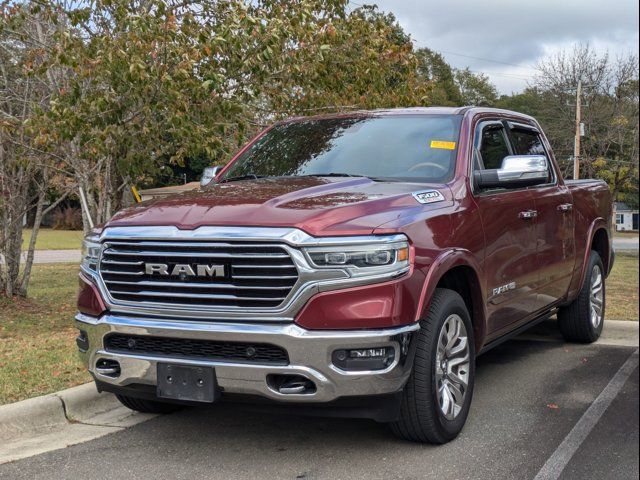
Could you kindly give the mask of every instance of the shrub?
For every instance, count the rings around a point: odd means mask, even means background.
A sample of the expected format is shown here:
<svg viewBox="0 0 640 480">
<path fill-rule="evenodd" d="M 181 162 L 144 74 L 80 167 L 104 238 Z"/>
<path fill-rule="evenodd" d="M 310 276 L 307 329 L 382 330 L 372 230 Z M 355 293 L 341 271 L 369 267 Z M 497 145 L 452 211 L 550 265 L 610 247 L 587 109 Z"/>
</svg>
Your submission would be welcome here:
<svg viewBox="0 0 640 480">
<path fill-rule="evenodd" d="M 66 207 L 56 210 L 53 214 L 53 223 L 52 228 L 55 230 L 79 230 L 83 228 L 81 210 L 78 208 Z"/>
</svg>

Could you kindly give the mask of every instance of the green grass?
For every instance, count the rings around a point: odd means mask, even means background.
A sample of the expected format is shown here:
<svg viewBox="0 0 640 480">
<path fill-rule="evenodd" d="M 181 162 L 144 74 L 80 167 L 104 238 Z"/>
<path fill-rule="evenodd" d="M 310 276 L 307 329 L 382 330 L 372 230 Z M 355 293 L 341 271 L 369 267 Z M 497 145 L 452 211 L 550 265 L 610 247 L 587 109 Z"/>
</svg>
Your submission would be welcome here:
<svg viewBox="0 0 640 480">
<path fill-rule="evenodd" d="M 75 344 L 76 331 L 73 322 L 78 285 L 77 278 L 78 266 L 74 264 L 34 265 L 29 299 L 11 301 L 0 299 L 0 404 L 8 403 L 70 387 L 91 380 L 89 375 L 79 361 Z M 618 253 L 613 271 L 607 282 L 607 319 L 638 321 L 638 255 Z"/>
<path fill-rule="evenodd" d="M 56 264 L 54 265 L 34 265 L 29 299 L 10 302 L 6 299 L 0 299 L 0 404 L 8 403 L 56 391 L 89 381 L 90 377 L 79 361 L 74 340 L 77 331 L 73 328 L 73 320 L 78 283 L 77 278 L 78 264 Z"/>
<path fill-rule="evenodd" d="M 38 236 L 36 242 L 36 250 L 70 249 L 77 250 L 81 249 L 81 244 L 83 237 L 83 232 L 74 230 L 65 230 L 39 229 Z M 23 233 L 23 250 L 27 250 L 31 236 L 31 229 L 25 229 Z"/>
<path fill-rule="evenodd" d="M 618 252 L 613 269 L 606 283 L 607 294 L 606 305 L 606 318 L 616 320 L 631 320 L 638 321 L 639 317 L 639 310 L 638 306 L 639 298 L 639 254 Z"/>
</svg>

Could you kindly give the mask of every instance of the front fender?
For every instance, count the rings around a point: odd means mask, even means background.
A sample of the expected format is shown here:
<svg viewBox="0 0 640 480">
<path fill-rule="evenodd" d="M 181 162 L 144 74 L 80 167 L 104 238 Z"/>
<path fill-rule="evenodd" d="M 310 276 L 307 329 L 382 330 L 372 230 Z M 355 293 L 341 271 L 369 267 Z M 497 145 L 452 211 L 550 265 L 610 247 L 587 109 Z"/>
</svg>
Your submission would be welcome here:
<svg viewBox="0 0 640 480">
<path fill-rule="evenodd" d="M 444 251 L 438 255 L 431 265 L 423 269 L 425 280 L 418 305 L 416 321 L 426 317 L 431 300 L 440 281 L 446 273 L 457 267 L 464 267 L 468 274 L 469 290 L 471 294 L 473 303 L 471 314 L 474 328 L 476 351 L 480 350 L 486 336 L 486 321 L 487 315 L 485 301 L 486 296 L 482 279 L 480 266 L 471 252 L 465 249 L 455 248 Z"/>
</svg>

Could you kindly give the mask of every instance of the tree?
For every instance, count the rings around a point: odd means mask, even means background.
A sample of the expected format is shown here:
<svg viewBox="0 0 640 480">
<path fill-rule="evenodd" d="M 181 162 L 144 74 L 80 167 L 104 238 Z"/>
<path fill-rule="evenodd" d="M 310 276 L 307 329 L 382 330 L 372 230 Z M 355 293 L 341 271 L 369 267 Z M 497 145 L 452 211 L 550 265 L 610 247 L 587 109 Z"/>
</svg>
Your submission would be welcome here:
<svg viewBox="0 0 640 480">
<path fill-rule="evenodd" d="M 537 117 L 543 124 L 563 168 L 565 175 L 571 171 L 575 128 L 575 101 L 577 83 L 581 80 L 583 87 L 582 121 L 585 125 L 585 136 L 581 139 L 581 176 L 602 178 L 608 182 L 613 194 L 613 199 L 617 200 L 637 183 L 638 171 L 638 57 L 631 54 L 614 60 L 607 54 L 599 55 L 588 45 L 576 45 L 572 51 L 564 51 L 539 63 L 538 68 L 540 72 L 533 83 L 539 98 L 537 106 Z"/>
<path fill-rule="evenodd" d="M 497 90 L 486 75 L 481 73 L 477 74 L 469 70 L 469 68 L 455 70 L 455 80 L 462 97 L 462 102 L 464 105 L 483 106 L 494 106 L 498 98 Z"/>
<path fill-rule="evenodd" d="M 88 215 L 83 211 L 84 230 L 89 231 L 90 219 L 99 225 L 124 204 L 129 185 L 143 183 L 161 173 L 167 165 L 222 164 L 237 147 L 264 125 L 280 117 L 349 109 L 421 105 L 428 104 L 433 82 L 418 74 L 418 64 L 410 38 L 391 15 L 368 6 L 346 12 L 347 0 L 209 0 L 188 3 L 181 0 L 98 0 L 87 2 L 68 0 L 32 0 L 13 7 L 5 3 L 2 12 L 2 73 L 5 81 L 0 132 L 2 162 L 3 214 L 12 228 L 3 246 L 11 285 L 16 285 L 21 243 L 22 213 L 36 208 L 38 219 L 45 210 L 43 200 L 53 184 L 63 196 L 76 195 L 80 189 L 87 195 Z"/>
<path fill-rule="evenodd" d="M 381 14 L 373 7 L 363 7 L 347 14 L 345 1 L 226 1 L 189 3 L 159 0 L 129 1 L 97 1 L 89 8 L 80 3 L 75 9 L 63 10 L 53 4 L 69 26 L 59 38 L 55 63 L 70 72 L 68 87 L 57 92 L 50 111 L 38 119 L 43 144 L 66 145 L 65 159 L 78 184 L 87 194 L 90 212 L 97 224 L 103 222 L 122 204 L 121 194 L 132 181 L 147 178 L 168 162 L 182 166 L 186 160 L 208 158 L 211 164 L 221 163 L 259 127 L 279 117 L 348 108 L 370 108 L 425 104 L 428 92 L 427 84 L 416 74 L 411 42 L 392 16 Z"/>
<path fill-rule="evenodd" d="M 454 70 L 447 64 L 442 55 L 427 48 L 421 48 L 416 51 L 416 55 L 418 62 L 418 74 L 431 84 L 430 97 L 431 103 L 435 105 L 446 106 L 460 106 L 465 105 L 465 101 L 462 96 L 459 85 L 456 81 Z"/>
<path fill-rule="evenodd" d="M 509 95 L 501 95 L 495 105 L 496 107 L 510 110 L 526 114 L 538 118 L 544 109 L 544 99 L 542 94 L 534 87 L 529 86 L 520 93 L 516 93 Z"/>
<path fill-rule="evenodd" d="M 60 72 L 42 67 L 47 61 L 56 29 L 49 16 L 38 8 L 31 8 L 23 5 L 1 4 L 0 9 L 0 218 L 3 227 L 0 233 L 0 292 L 7 296 L 26 295 L 34 256 L 35 244 L 43 215 L 56 206 L 65 197 L 62 196 L 48 207 L 44 207 L 47 191 L 56 166 L 51 160 L 52 156 L 41 151 L 33 142 L 37 134 L 31 121 L 36 112 L 46 112 L 52 93 L 52 85 L 59 77 Z M 23 221 L 35 209 L 33 229 L 24 263 L 21 262 Z M 31 75 L 32 69 L 42 68 L 42 76 Z"/>
</svg>

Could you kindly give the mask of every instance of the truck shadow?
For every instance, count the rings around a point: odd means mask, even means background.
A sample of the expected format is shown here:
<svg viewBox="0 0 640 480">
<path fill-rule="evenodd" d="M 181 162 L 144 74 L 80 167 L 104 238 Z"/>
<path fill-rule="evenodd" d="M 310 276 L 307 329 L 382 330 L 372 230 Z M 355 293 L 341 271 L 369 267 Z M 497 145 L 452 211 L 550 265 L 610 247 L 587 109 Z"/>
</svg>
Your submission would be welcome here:
<svg viewBox="0 0 640 480">
<path fill-rule="evenodd" d="M 100 440 L 92 448 L 119 462 L 130 460 L 143 464 L 161 465 L 180 479 L 186 464 L 193 471 L 207 472 L 206 478 L 273 478 L 302 479 L 363 478 L 363 471 L 370 478 L 531 478 L 546 458 L 538 445 L 558 443 L 629 355 L 629 349 L 594 345 L 572 345 L 559 342 L 552 334 L 546 341 L 540 341 L 544 328 L 506 342 L 478 358 L 476 384 L 471 411 L 464 430 L 456 440 L 444 446 L 411 443 L 395 438 L 387 426 L 370 420 L 300 416 L 292 409 L 286 414 L 235 403 L 219 403 L 208 407 L 188 408 L 170 415 L 158 417 Z M 520 452 L 506 462 L 504 451 Z M 460 458 L 473 459 L 473 468 L 466 462 L 460 462 Z M 528 461 L 522 464 L 521 452 L 526 452 Z"/>
<path fill-rule="evenodd" d="M 168 417 L 162 417 L 160 421 L 172 423 L 176 428 L 170 430 L 174 442 L 184 441 L 211 442 L 221 448 L 221 441 L 225 449 L 246 448 L 253 444 L 275 454 L 283 454 L 291 449 L 299 453 L 301 445 L 313 445 L 317 453 L 322 451 L 325 443 L 333 450 L 338 446 L 348 452 L 355 443 L 359 449 L 364 445 L 373 448 L 388 448 L 389 442 L 421 448 L 426 446 L 411 444 L 395 439 L 386 425 L 363 419 L 320 417 L 297 414 L 294 407 L 286 413 L 281 409 L 238 403 L 221 403 L 212 406 L 189 408 Z M 513 366 L 519 368 L 532 357 L 546 355 L 548 351 L 559 348 L 557 341 L 530 341 L 524 336 L 507 341 L 477 358 L 476 395 L 482 395 L 486 381 L 495 375 L 496 369 L 507 370 Z M 494 378 L 488 383 L 496 383 Z"/>
</svg>

